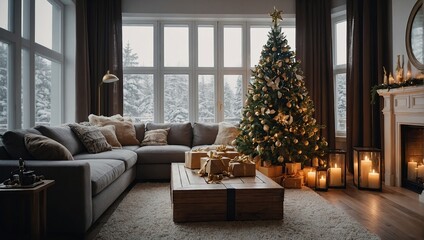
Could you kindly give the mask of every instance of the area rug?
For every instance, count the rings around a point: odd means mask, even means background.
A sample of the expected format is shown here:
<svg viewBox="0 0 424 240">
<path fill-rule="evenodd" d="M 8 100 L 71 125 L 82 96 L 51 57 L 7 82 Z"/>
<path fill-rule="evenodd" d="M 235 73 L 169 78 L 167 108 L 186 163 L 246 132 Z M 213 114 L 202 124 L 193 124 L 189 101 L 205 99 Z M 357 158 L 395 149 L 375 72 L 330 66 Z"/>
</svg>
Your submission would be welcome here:
<svg viewBox="0 0 424 240">
<path fill-rule="evenodd" d="M 172 208 L 170 200 L 170 183 L 139 183 L 134 186 L 102 227 L 96 239 L 100 240 L 139 239 L 262 239 L 380 239 L 376 235 L 371 233 L 343 211 L 331 205 L 324 199 L 316 193 L 308 188 L 298 189 L 286 189 L 284 205 L 284 219 L 280 220 L 258 221 L 233 221 L 186 223 L 174 223 L 172 219 Z"/>
</svg>

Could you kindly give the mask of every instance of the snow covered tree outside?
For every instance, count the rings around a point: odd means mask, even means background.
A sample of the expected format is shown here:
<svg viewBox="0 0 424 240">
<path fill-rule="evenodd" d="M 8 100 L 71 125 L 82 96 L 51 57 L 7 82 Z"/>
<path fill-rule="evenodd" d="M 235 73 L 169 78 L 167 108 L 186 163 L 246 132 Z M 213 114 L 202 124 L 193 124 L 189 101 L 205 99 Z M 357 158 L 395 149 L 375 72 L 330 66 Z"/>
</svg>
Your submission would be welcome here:
<svg viewBox="0 0 424 240">
<path fill-rule="evenodd" d="M 336 104 L 337 102 L 336 110 L 337 108 L 336 115 L 336 123 L 337 125 L 336 130 L 341 131 L 346 131 L 346 103 L 347 105 L 346 98 L 346 74 L 337 74 L 336 77 Z"/>
<path fill-rule="evenodd" d="M 164 117 L 165 123 L 172 123 L 189 122 L 189 76 L 184 74 L 168 74 L 164 76 Z"/>
<path fill-rule="evenodd" d="M 128 116 L 133 118 L 135 122 L 152 122 L 154 115 L 154 81 L 153 74 L 124 74 L 123 94 L 124 102 L 124 115 Z M 139 61 L 137 53 L 134 54 L 128 41 L 123 50 L 123 61 L 124 67 L 139 66 Z"/>
<path fill-rule="evenodd" d="M 8 45 L 2 42 L 0 42 L 0 133 L 4 133 L 7 129 L 8 125 L 7 120 L 7 103 L 8 105 L 7 96 L 8 74 Z"/>
<path fill-rule="evenodd" d="M 239 123 L 241 118 L 241 110 L 243 106 L 242 99 L 242 75 L 224 75 L 224 121 L 236 123 Z"/>
<path fill-rule="evenodd" d="M 52 62 L 38 55 L 35 55 L 35 125 L 50 125 L 51 113 L 51 85 L 52 81 L 51 77 L 52 73 Z"/>
<path fill-rule="evenodd" d="M 198 116 L 199 122 L 215 122 L 215 92 L 214 75 L 199 75 L 198 78 Z"/>
<path fill-rule="evenodd" d="M 306 162 L 317 156 L 323 156 L 327 145 L 326 140 L 319 136 L 319 129 L 323 127 L 317 124 L 313 117 L 314 107 L 303 80 L 303 74 L 300 68 L 300 62 L 296 60 L 294 53 L 291 49 L 286 38 L 277 20 L 281 19 L 281 11 L 274 10 L 271 16 L 274 24 L 268 35 L 268 40 L 263 48 L 259 62 L 252 71 L 252 82 L 249 86 L 246 102 L 240 123 L 240 133 L 236 140 L 236 144 L 239 152 L 254 157 L 259 156 L 262 162 L 278 165 L 288 162 Z"/>
</svg>

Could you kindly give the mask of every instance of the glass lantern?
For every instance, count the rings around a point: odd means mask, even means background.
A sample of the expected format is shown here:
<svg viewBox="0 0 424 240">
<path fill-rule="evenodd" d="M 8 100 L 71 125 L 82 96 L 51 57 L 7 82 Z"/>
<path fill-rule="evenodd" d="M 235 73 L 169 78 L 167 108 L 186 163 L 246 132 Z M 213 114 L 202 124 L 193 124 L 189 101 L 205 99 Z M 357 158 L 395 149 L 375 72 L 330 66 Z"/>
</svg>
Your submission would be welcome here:
<svg viewBox="0 0 424 240">
<path fill-rule="evenodd" d="M 304 167 L 303 172 L 304 172 L 305 182 L 307 186 L 311 188 L 315 188 L 316 174 L 316 168 L 314 167 Z"/>
<path fill-rule="evenodd" d="M 327 156 L 328 178 L 328 187 L 331 188 L 346 188 L 346 152 L 343 150 L 329 150 Z"/>
<path fill-rule="evenodd" d="M 374 148 L 354 147 L 353 150 L 354 176 L 354 185 L 358 187 L 358 189 L 364 189 L 381 191 L 382 187 L 382 183 L 381 150 Z"/>
<path fill-rule="evenodd" d="M 327 191 L 328 189 L 327 172 L 327 168 L 318 168 L 316 171 L 316 175 L 315 190 L 320 191 Z"/>
</svg>

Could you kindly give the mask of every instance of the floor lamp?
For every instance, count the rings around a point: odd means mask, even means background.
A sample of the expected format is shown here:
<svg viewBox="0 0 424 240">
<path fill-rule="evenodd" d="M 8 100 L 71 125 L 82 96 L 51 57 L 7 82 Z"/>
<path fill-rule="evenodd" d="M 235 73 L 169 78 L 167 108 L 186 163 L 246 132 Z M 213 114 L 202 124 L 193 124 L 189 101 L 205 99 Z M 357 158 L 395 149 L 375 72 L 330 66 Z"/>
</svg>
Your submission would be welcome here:
<svg viewBox="0 0 424 240">
<path fill-rule="evenodd" d="M 98 115 L 101 115 L 101 88 L 103 85 L 103 83 L 112 83 L 120 80 L 119 79 L 116 75 L 110 73 L 109 70 L 108 70 L 106 74 L 103 77 L 101 82 L 98 87 Z"/>
</svg>

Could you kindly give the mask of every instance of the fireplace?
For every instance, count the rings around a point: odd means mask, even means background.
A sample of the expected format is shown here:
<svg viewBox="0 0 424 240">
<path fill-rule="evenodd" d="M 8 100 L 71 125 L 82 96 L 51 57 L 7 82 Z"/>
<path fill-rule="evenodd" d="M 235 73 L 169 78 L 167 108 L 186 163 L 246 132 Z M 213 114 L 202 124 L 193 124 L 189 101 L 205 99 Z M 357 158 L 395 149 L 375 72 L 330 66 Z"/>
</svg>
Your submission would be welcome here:
<svg viewBox="0 0 424 240">
<path fill-rule="evenodd" d="M 402 174 L 402 186 L 418 193 L 421 193 L 424 188 L 423 186 L 424 180 L 424 126 L 401 125 L 401 152 L 402 158 L 401 162 Z"/>
<path fill-rule="evenodd" d="M 410 181 L 408 180 L 407 169 L 407 165 L 411 158 L 416 159 L 417 165 L 417 176 L 418 174 L 418 167 L 423 160 L 423 152 L 418 150 L 410 151 L 405 151 L 406 145 L 413 146 L 409 148 L 415 149 L 410 139 L 415 137 L 419 138 L 419 135 L 413 136 L 408 136 L 408 133 L 413 135 L 423 131 L 424 125 L 424 86 L 416 86 L 414 87 L 407 87 L 387 90 L 387 89 L 378 90 L 379 95 L 383 97 L 384 101 L 384 107 L 382 111 L 384 115 L 384 151 L 383 155 L 384 177 L 384 184 L 390 186 L 406 187 L 418 191 L 419 180 L 415 176 L 415 181 L 413 181 L 414 174 L 412 170 L 414 163 L 411 163 Z M 423 145 L 424 140 L 420 140 Z M 406 176 L 405 180 L 402 178 Z"/>
</svg>

